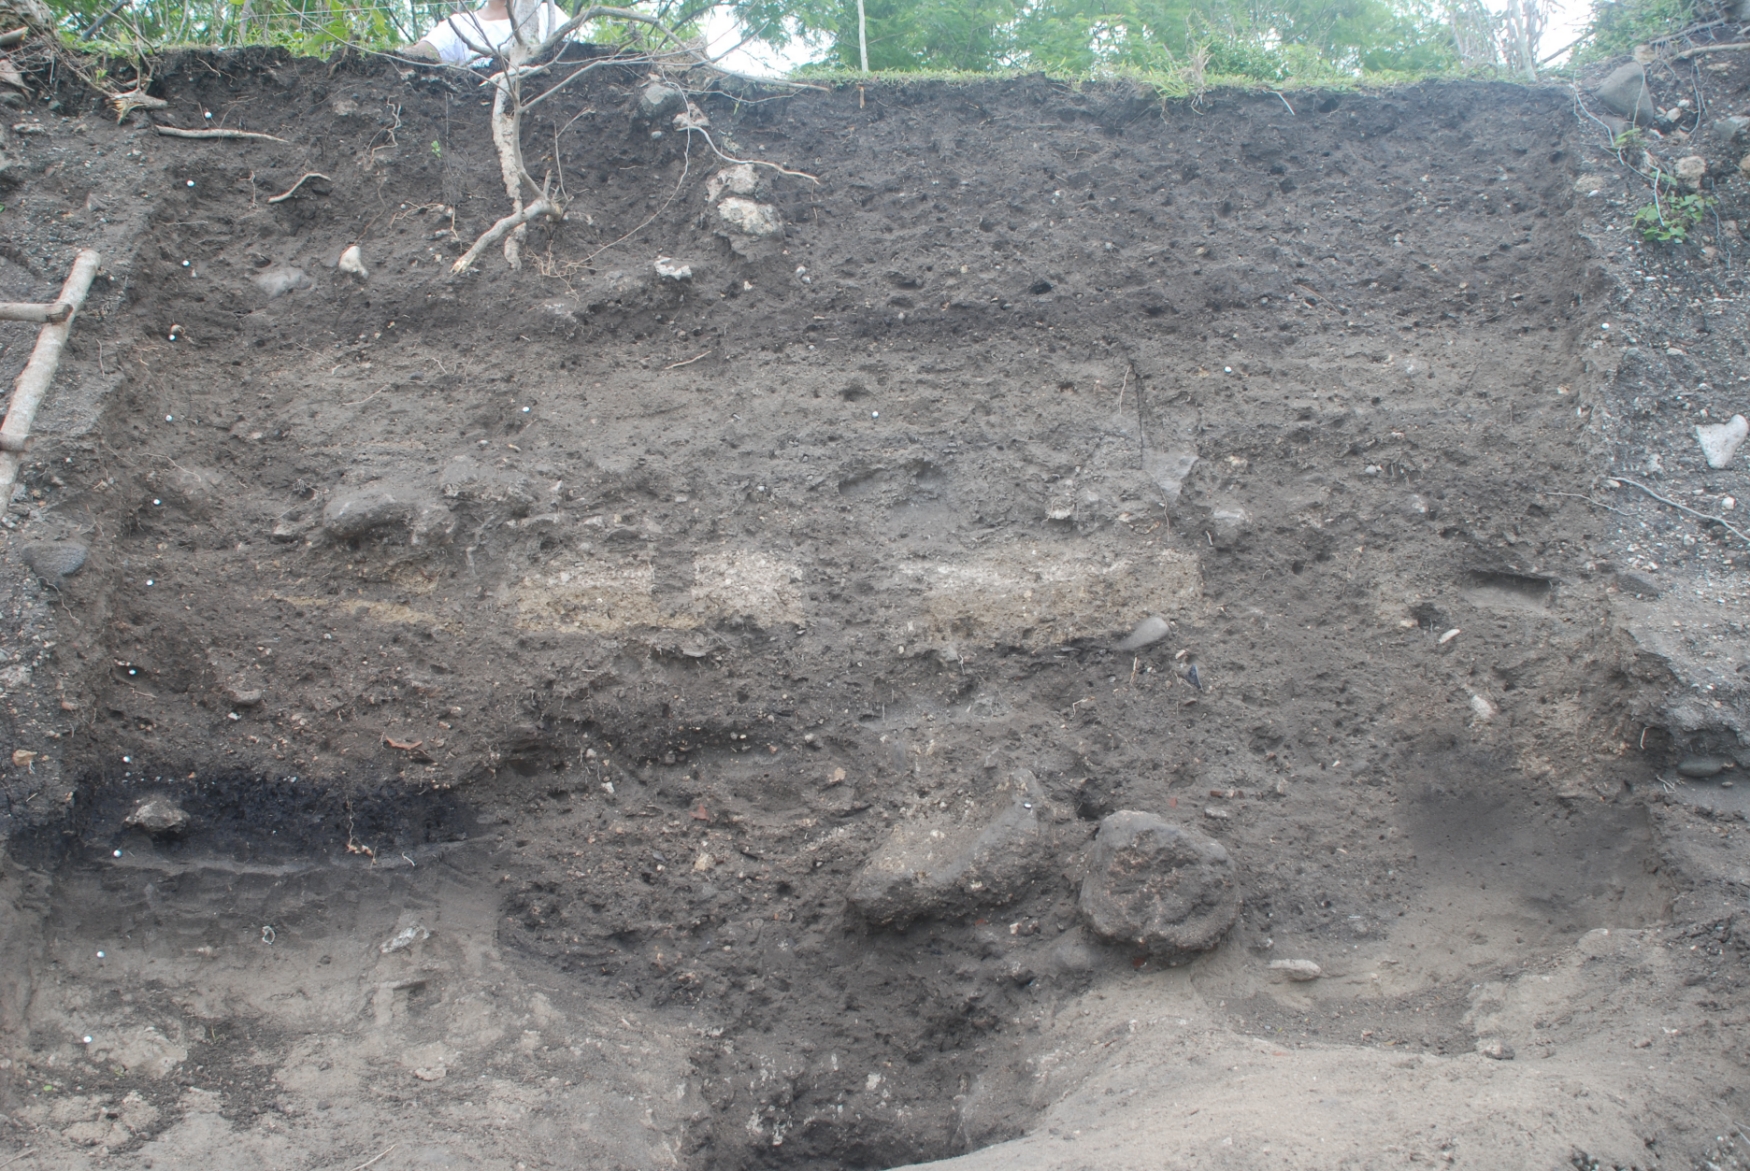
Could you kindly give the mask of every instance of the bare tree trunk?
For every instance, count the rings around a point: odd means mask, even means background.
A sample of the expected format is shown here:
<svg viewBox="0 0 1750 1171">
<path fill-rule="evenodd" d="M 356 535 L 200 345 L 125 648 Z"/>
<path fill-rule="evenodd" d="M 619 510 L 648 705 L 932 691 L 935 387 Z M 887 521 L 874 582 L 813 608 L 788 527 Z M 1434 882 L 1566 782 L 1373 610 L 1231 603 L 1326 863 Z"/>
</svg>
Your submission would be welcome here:
<svg viewBox="0 0 1750 1171">
<path fill-rule="evenodd" d="M 508 69 L 496 79 L 491 129 L 492 137 L 501 165 L 501 177 L 513 205 L 513 216 L 524 210 L 524 171 L 520 145 L 520 108 L 518 104 L 518 83 Z M 512 269 L 520 267 L 520 239 L 524 230 L 521 224 L 505 240 L 504 254 Z"/>
<path fill-rule="evenodd" d="M 1526 22 L 1526 15 L 1521 0 L 1509 0 L 1507 11 L 1508 20 L 1513 34 L 1523 72 L 1529 82 L 1535 83 L 1538 79 Z"/>
<path fill-rule="evenodd" d="M 520 215 L 525 209 L 525 188 L 531 188 L 521 150 L 520 70 L 544 39 L 540 23 L 542 0 L 512 0 L 509 9 L 512 26 L 512 40 L 505 48 L 505 67 L 497 80 L 492 121 L 492 137 L 499 156 L 503 181 L 513 206 L 512 216 Z M 526 222 L 519 222 L 505 239 L 504 254 L 511 269 L 520 268 L 520 244 L 526 233 Z"/>
<path fill-rule="evenodd" d="M 858 26 L 861 71 L 865 73 L 869 72 L 869 61 L 867 49 L 867 38 L 865 0 L 857 0 Z"/>
</svg>

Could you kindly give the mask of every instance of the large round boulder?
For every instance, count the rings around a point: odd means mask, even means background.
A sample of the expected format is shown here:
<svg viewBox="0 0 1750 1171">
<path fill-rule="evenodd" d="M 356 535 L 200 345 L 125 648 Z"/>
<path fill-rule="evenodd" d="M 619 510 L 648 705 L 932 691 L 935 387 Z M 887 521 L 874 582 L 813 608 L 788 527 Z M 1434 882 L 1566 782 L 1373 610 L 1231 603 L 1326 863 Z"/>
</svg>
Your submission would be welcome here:
<svg viewBox="0 0 1750 1171">
<path fill-rule="evenodd" d="M 1139 946 L 1150 955 L 1171 964 L 1215 947 L 1237 919 L 1240 903 L 1231 857 L 1220 843 L 1150 813 L 1120 810 L 1103 818 L 1090 853 L 1088 870 L 1080 894 L 1080 913 L 1095 934 L 1109 941 Z"/>
</svg>

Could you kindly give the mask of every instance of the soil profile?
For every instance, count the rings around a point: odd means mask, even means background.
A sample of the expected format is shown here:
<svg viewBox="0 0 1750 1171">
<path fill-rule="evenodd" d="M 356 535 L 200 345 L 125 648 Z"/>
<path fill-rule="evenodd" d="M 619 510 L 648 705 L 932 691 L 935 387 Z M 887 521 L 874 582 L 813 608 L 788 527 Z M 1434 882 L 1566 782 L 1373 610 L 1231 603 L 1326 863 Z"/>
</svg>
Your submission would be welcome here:
<svg viewBox="0 0 1750 1171">
<path fill-rule="evenodd" d="M 478 77 L 344 55 L 325 62 L 256 51 L 162 61 L 152 119 L 274 136 L 208 142 L 156 135 L 142 112 L 122 124 L 72 77 L 40 75 L 0 132 L 0 301 L 51 300 L 79 247 L 103 253 L 4 523 L 5 867 L 0 877 L 0 1155 L 28 1167 L 338 1167 L 881 1168 L 948 1159 L 954 1167 L 1744 1166 L 1743 825 L 1746 545 L 1656 497 L 1730 520 L 1749 459 L 1710 469 L 1690 430 L 1746 410 L 1737 158 L 1694 117 L 1689 147 L 1710 154 L 1719 221 L 1684 245 L 1645 245 L 1629 229 L 1644 190 L 1572 90 L 1449 82 L 1374 93 L 1212 93 L 1186 103 L 1121 83 L 1071 87 L 1043 79 L 767 89 L 680 77 L 708 132 L 641 117 L 645 74 L 602 70 L 529 115 L 524 154 L 568 199 L 564 221 L 529 226 L 517 271 L 494 248 L 461 277 L 449 265 L 506 207 Z M 1129 941 L 1086 911 L 1096 833 L 1117 812 L 1178 826 L 1220 892 L 1191 895 L 1215 928 Z M 1750 67 L 1694 71 L 1714 115 L 1738 112 Z M 17 374 L 37 327 L 0 323 L 0 374 Z"/>
</svg>

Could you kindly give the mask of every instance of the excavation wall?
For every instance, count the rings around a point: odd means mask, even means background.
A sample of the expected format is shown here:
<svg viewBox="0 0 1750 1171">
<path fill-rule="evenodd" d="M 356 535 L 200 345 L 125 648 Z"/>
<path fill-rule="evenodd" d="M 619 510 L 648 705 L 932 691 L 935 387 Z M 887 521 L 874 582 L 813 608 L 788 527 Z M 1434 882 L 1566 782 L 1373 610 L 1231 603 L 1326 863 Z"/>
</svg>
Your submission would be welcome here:
<svg viewBox="0 0 1750 1171">
<path fill-rule="evenodd" d="M 1656 453 L 1711 514 L 1743 473 L 1704 469 L 1685 415 L 1635 422 L 1635 377 L 1729 418 L 1736 305 L 1728 240 L 1652 252 L 1621 233 L 1638 191 L 1566 90 L 1451 83 L 1376 94 L 1219 94 L 1185 104 L 1125 86 L 887 84 L 776 91 L 695 85 L 691 131 L 651 117 L 646 76 L 598 71 L 531 112 L 524 153 L 567 210 L 458 277 L 450 262 L 507 209 L 478 79 L 352 59 L 297 61 L 261 54 L 164 62 L 160 122 L 274 135 L 195 142 L 116 120 L 64 77 L 8 116 L 0 300 L 47 299 L 79 245 L 105 254 L 6 523 L 7 856 L 0 1139 L 45 1165 L 273 1165 L 484 1166 L 889 1167 L 1012 1141 L 968 1165 L 1387 1166 L 1440 1157 L 1475 1167 L 1732 1156 L 1720 1135 L 1741 1094 L 1741 1004 L 1726 897 L 1742 868 L 1733 791 L 1674 770 L 1741 752 L 1742 574 L 1728 534 L 1601 480 Z M 1116 810 L 1150 812 L 1222 845 L 1239 920 L 1204 958 L 1098 937 L 1079 903 L 1096 826 Z M 2 325 L 0 374 L 22 365 L 32 327 Z M 1715 351 L 1680 355 L 1692 300 Z M 1669 293 L 1672 311 L 1627 292 L 1632 271 Z M 1712 699 L 1689 688 L 1703 659 L 1721 672 Z M 184 817 L 168 829 L 142 811 L 153 797 Z"/>
</svg>

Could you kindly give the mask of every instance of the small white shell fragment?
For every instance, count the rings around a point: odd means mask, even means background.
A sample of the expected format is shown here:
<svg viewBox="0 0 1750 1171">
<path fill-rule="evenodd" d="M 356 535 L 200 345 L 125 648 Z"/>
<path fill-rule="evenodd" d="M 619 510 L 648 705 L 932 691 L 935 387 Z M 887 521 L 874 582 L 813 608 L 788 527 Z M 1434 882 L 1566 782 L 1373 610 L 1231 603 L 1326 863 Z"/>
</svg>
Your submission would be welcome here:
<svg viewBox="0 0 1750 1171">
<path fill-rule="evenodd" d="M 1742 415 L 1734 415 L 1727 423 L 1697 425 L 1695 432 L 1709 467 L 1715 469 L 1723 469 L 1728 466 L 1739 447 L 1750 434 L 1750 422 Z"/>
<path fill-rule="evenodd" d="M 406 948 L 431 936 L 430 930 L 421 925 L 415 924 L 404 928 L 390 939 L 379 945 L 380 954 L 389 954 Z"/>
<path fill-rule="evenodd" d="M 1270 970 L 1283 973 L 1290 981 L 1305 982 L 1318 979 L 1323 975 L 1322 970 L 1317 963 L 1309 960 L 1301 959 L 1297 960 L 1281 960 L 1271 961 L 1269 965 Z"/>
<path fill-rule="evenodd" d="M 1478 719 L 1485 722 L 1492 719 L 1496 714 L 1496 708 L 1488 699 L 1481 695 L 1473 693 L 1470 697 L 1469 706 Z"/>
<path fill-rule="evenodd" d="M 1452 628 L 1442 634 L 1438 640 L 1438 645 L 1443 646 L 1449 643 L 1461 633 L 1461 628 Z"/>
<path fill-rule="evenodd" d="M 362 278 L 368 278 L 368 273 L 362 262 L 361 248 L 355 244 L 345 249 L 339 258 L 338 265 L 339 270 L 356 275 Z"/>
</svg>

